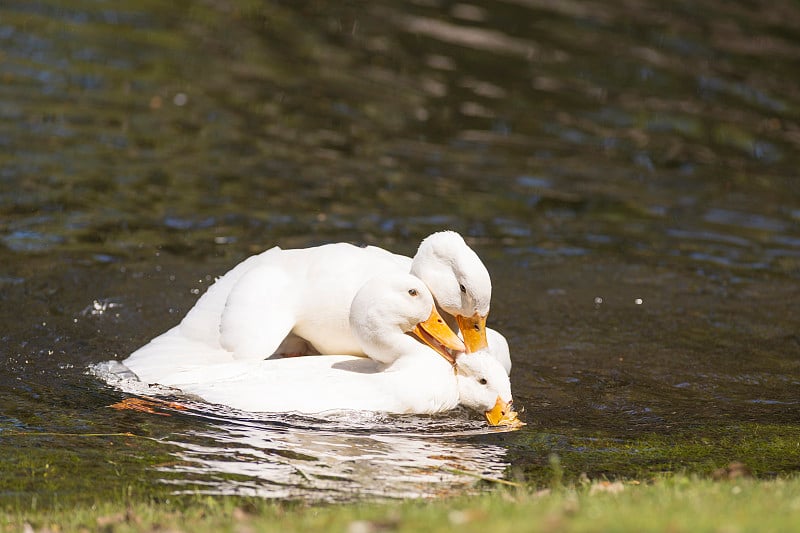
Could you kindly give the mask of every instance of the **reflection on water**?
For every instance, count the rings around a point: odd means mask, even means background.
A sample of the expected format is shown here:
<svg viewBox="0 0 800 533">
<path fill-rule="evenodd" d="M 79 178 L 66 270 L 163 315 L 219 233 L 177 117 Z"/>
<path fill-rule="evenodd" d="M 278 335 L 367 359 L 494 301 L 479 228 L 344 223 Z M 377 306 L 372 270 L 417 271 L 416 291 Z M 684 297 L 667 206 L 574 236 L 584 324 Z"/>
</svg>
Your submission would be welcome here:
<svg viewBox="0 0 800 533">
<path fill-rule="evenodd" d="M 363 497 L 428 497 L 462 493 L 475 487 L 478 475 L 502 480 L 507 466 L 505 448 L 494 445 L 479 445 L 458 441 L 458 433 L 446 439 L 434 432 L 427 435 L 406 435 L 401 432 L 385 433 L 391 427 L 374 427 L 375 434 L 353 433 L 344 425 L 334 431 L 311 427 L 271 428 L 264 424 L 226 424 L 214 427 L 213 431 L 190 432 L 172 443 L 184 449 L 176 455 L 184 461 L 177 465 L 165 468 L 185 475 L 185 480 L 177 483 L 189 486 L 185 490 L 221 494 L 249 495 L 273 498 L 290 498 L 342 500 Z M 428 431 L 421 424 L 418 431 Z"/>
<path fill-rule="evenodd" d="M 107 363 L 92 366 L 91 373 L 138 398 L 162 397 L 175 403 L 151 403 L 157 414 L 180 417 L 192 427 L 166 437 L 163 441 L 180 449 L 175 454 L 178 460 L 158 469 L 166 475 L 164 482 L 174 484 L 178 493 L 232 494 L 248 496 L 313 500 L 348 500 L 365 497 L 392 498 L 443 496 L 473 490 L 480 479 L 502 480 L 508 466 L 505 447 L 474 442 L 475 437 L 508 431 L 503 428 L 491 428 L 460 411 L 433 416 L 401 416 L 362 412 L 344 412 L 312 416 L 248 413 L 177 396 L 174 389 L 146 385 L 135 379 L 127 379 L 110 372 Z"/>
</svg>

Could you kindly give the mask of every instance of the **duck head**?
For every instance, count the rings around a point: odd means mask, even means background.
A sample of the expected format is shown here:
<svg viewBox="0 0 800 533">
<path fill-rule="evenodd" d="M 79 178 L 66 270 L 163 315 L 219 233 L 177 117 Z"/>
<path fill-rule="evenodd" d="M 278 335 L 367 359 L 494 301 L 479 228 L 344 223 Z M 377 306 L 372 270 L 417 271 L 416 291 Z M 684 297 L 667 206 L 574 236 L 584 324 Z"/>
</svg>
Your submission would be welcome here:
<svg viewBox="0 0 800 533">
<path fill-rule="evenodd" d="M 513 409 L 513 402 L 509 377 L 501 363 L 487 351 L 480 351 L 475 353 L 461 354 L 456 361 L 456 369 L 460 403 L 464 406 L 484 414 L 489 424 L 493 426 L 504 426 L 519 427 L 524 424 L 518 419 L 518 414 Z"/>
<path fill-rule="evenodd" d="M 433 294 L 439 308 L 454 318 L 461 332 L 468 353 L 478 352 L 488 346 L 486 335 L 486 320 L 490 309 L 491 293 L 491 280 L 487 270 L 475 252 L 469 247 L 458 233 L 451 231 L 433 233 L 422 241 L 412 261 L 411 273 L 424 281 Z"/>
</svg>

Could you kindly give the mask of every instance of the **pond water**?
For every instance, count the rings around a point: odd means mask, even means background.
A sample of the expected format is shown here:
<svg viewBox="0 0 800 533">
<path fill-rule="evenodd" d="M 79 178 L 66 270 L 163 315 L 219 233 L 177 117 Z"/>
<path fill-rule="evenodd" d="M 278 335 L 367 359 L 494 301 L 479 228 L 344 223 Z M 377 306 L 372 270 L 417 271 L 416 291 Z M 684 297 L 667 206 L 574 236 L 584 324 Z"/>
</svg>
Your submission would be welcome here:
<svg viewBox="0 0 800 533">
<path fill-rule="evenodd" d="M 679 470 L 704 474 L 738 459 L 761 477 L 800 470 L 800 108 L 800 6 L 787 0 L 767 3 L 616 1 L 348 2 L 332 6 L 316 2 L 9 1 L 0 6 L 0 400 L 1 499 L 71 502 L 107 494 L 215 493 L 334 500 L 374 497 L 434 496 L 474 489 L 479 477 L 549 483 L 556 456 L 564 476 L 640 478 Z M 178 321 L 213 279 L 252 254 L 272 246 L 301 247 L 336 241 L 373 244 L 411 255 L 422 236 L 445 227 L 460 231 L 483 258 L 494 280 L 491 326 L 507 335 L 513 354 L 512 386 L 527 427 L 515 432 L 494 432 L 466 410 L 434 417 L 301 418 L 252 415 L 200 404 L 148 413 L 110 409 L 128 396 L 86 373 L 90 364 L 123 357 Z"/>
</svg>

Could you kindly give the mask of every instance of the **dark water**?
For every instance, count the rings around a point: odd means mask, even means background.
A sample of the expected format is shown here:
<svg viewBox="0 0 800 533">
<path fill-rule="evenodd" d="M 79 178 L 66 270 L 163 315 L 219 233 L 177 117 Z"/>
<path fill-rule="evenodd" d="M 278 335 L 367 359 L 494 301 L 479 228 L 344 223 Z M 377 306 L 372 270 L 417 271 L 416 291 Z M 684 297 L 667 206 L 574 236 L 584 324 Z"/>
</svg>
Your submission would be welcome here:
<svg viewBox="0 0 800 533">
<path fill-rule="evenodd" d="M 794 2 L 565 2 L 351 2 L 333 7 L 313 2 L 10 2 L 0 6 L 0 405 L 1 499 L 70 501 L 107 495 L 201 492 L 320 499 L 446 494 L 473 487 L 477 476 L 548 482 L 555 453 L 566 476 L 648 477 L 666 471 L 708 472 L 733 460 L 744 460 L 758 476 L 800 471 L 800 33 L 800 7 Z M 445 227 L 467 236 L 493 274 L 494 296 L 490 324 L 508 337 L 512 351 L 514 392 L 528 426 L 513 433 L 488 432 L 465 411 L 438 417 L 376 417 L 353 421 L 256 417 L 200 406 L 159 415 L 109 409 L 125 396 L 85 373 L 89 364 L 124 356 L 180 319 L 211 280 L 245 257 L 275 244 L 288 248 L 338 241 L 375 244 L 411 254 L 422 237 Z"/>
</svg>

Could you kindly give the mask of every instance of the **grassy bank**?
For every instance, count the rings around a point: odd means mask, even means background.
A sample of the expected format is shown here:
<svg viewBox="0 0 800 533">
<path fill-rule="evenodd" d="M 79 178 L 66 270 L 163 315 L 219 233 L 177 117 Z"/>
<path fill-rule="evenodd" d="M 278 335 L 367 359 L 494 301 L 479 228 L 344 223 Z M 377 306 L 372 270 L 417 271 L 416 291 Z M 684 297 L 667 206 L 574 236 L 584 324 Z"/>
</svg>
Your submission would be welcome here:
<svg viewBox="0 0 800 533">
<path fill-rule="evenodd" d="M 588 482 L 574 487 L 543 490 L 503 488 L 477 496 L 429 501 L 412 501 L 334 505 L 308 505 L 236 498 L 196 496 L 157 502 L 150 501 L 108 502 L 74 508 L 31 509 L 29 505 L 3 509 L 2 522 L 3 531 L 20 531 L 30 526 L 33 530 L 66 531 L 88 530 L 125 531 L 159 530 L 182 531 L 337 531 L 354 532 L 391 531 L 544 531 L 790 531 L 797 527 L 800 510 L 800 477 L 774 480 L 728 479 L 721 481 L 683 477 L 672 477 L 648 483 L 624 482 Z"/>
</svg>

